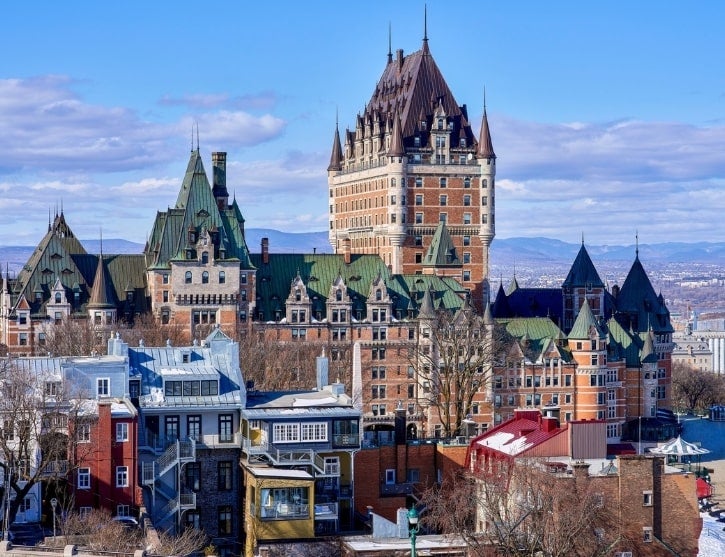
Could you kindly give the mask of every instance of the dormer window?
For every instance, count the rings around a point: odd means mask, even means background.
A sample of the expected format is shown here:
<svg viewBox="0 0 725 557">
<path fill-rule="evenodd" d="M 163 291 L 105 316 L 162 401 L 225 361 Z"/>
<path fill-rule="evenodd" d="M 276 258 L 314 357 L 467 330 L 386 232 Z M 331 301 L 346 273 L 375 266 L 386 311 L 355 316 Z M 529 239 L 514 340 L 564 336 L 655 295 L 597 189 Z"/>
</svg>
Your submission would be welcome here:
<svg viewBox="0 0 725 557">
<path fill-rule="evenodd" d="M 342 291 L 338 289 L 336 292 L 336 301 L 342 301 Z"/>
<path fill-rule="evenodd" d="M 202 251 L 201 263 L 204 264 L 208 264 L 209 262 L 209 256 L 208 252 L 204 251 L 203 253 Z"/>
<path fill-rule="evenodd" d="M 301 302 L 301 291 L 300 289 L 296 289 L 295 292 L 295 301 L 299 302 L 300 300 Z"/>
<path fill-rule="evenodd" d="M 375 297 L 376 301 L 381 301 L 382 299 L 382 293 L 381 289 L 377 289 L 375 293 Z"/>
<path fill-rule="evenodd" d="M 419 148 L 421 145 L 421 140 L 420 136 L 415 136 L 414 139 L 414 147 Z"/>
<path fill-rule="evenodd" d="M 189 230 L 188 235 L 188 239 L 189 243 L 193 243 L 192 244 L 196 242 L 196 234 L 194 230 Z"/>
<path fill-rule="evenodd" d="M 443 130 L 444 128 L 444 120 L 441 118 L 439 118 L 437 122 L 437 129 L 439 130 Z"/>
</svg>

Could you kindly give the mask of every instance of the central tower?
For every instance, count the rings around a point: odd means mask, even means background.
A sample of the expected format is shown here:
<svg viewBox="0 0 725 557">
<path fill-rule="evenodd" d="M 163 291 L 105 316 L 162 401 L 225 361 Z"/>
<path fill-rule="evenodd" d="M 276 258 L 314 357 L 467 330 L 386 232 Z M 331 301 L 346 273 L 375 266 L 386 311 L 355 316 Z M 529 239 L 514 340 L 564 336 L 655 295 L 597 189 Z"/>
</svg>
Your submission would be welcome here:
<svg viewBox="0 0 725 557">
<path fill-rule="evenodd" d="M 433 273 L 456 278 L 470 293 L 478 308 L 487 297 L 489 248 L 495 234 L 494 201 L 496 162 L 485 107 L 478 136 L 473 132 L 465 105 L 458 105 L 430 52 L 426 33 L 420 50 L 406 56 L 399 49 L 394 55 L 389 48 L 386 66 L 363 113 L 356 116 L 354 130 L 346 129 L 342 138 L 336 125 L 328 174 L 329 196 L 329 239 L 335 253 L 355 253 L 378 254 L 395 274 Z M 445 254 L 436 253 L 436 261 L 456 262 L 450 265 L 430 266 L 431 252 L 439 249 L 434 239 L 441 237 L 440 227 L 450 237 Z"/>
</svg>

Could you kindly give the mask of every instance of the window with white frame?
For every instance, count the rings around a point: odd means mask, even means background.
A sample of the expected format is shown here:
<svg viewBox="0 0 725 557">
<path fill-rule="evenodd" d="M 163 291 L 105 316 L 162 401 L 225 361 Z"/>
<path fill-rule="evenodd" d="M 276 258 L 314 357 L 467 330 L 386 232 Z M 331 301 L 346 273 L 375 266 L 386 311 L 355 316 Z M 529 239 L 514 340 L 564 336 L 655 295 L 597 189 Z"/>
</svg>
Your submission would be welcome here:
<svg viewBox="0 0 725 557">
<path fill-rule="evenodd" d="M 116 487 L 128 487 L 128 466 L 116 466 Z"/>
<path fill-rule="evenodd" d="M 643 491 L 643 506 L 652 506 L 653 504 L 653 499 L 652 497 L 653 495 L 651 490 L 645 490 L 647 491 Z"/>
<path fill-rule="evenodd" d="M 317 423 L 301 423 L 301 441 L 306 442 L 326 442 L 328 438 L 327 423 L 323 422 Z"/>
<path fill-rule="evenodd" d="M 299 423 L 281 423 L 273 425 L 273 443 L 282 443 L 299 442 Z"/>
<path fill-rule="evenodd" d="M 129 436 L 128 423 L 122 422 L 116 424 L 116 442 L 128 442 Z"/>
<path fill-rule="evenodd" d="M 83 489 L 85 490 L 90 489 L 90 468 L 85 467 L 78 469 L 78 474 L 77 483 L 78 489 Z"/>
<path fill-rule="evenodd" d="M 643 527 L 643 542 L 647 543 L 651 543 L 653 540 L 653 531 L 652 527 Z"/>
<path fill-rule="evenodd" d="M 394 469 L 386 469 L 385 472 L 385 481 L 387 485 L 392 485 L 396 483 L 396 470 Z"/>
<path fill-rule="evenodd" d="M 82 518 L 88 516 L 92 511 L 92 507 L 90 506 L 81 506 L 83 507 L 79 507 L 79 516 Z"/>
<path fill-rule="evenodd" d="M 106 397 L 110 396 L 110 378 L 97 378 L 97 397 Z"/>
</svg>

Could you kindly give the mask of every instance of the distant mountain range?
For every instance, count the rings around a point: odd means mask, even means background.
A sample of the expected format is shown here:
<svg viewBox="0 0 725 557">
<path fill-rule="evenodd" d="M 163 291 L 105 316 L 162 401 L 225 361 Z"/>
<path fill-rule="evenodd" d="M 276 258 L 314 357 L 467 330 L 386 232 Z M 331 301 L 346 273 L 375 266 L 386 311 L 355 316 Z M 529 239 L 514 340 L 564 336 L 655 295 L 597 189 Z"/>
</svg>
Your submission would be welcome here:
<svg viewBox="0 0 725 557">
<path fill-rule="evenodd" d="M 494 239 L 491 251 L 491 266 L 501 268 L 535 266 L 542 264 L 571 265 L 581 244 L 563 242 L 559 240 L 541 237 L 531 238 Z M 725 243 L 715 242 L 671 242 L 656 244 L 639 244 L 640 258 L 649 265 L 694 264 L 725 265 Z M 261 252 L 261 239 L 269 238 L 270 253 L 331 253 L 327 232 L 291 233 L 268 229 L 251 228 L 245 231 L 250 252 Z M 587 249 L 594 262 L 633 262 L 635 254 L 635 246 L 587 245 Z M 36 246 L 0 246 L 0 265 L 9 267 L 15 273 L 27 262 Z M 141 253 L 144 245 L 121 239 L 103 239 L 103 249 L 104 253 Z M 81 241 L 89 253 L 99 253 L 101 243 L 97 239 Z"/>
</svg>

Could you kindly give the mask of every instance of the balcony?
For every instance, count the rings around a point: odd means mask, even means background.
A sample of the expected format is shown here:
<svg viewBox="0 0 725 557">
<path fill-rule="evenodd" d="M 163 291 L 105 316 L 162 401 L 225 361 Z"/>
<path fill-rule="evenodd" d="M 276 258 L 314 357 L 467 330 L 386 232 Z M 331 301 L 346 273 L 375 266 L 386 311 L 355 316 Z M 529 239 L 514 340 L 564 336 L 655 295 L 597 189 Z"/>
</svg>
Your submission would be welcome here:
<svg viewBox="0 0 725 557">
<path fill-rule="evenodd" d="M 333 447 L 340 448 L 359 448 L 360 444 L 360 436 L 357 434 L 332 434 L 332 441 Z"/>
</svg>

